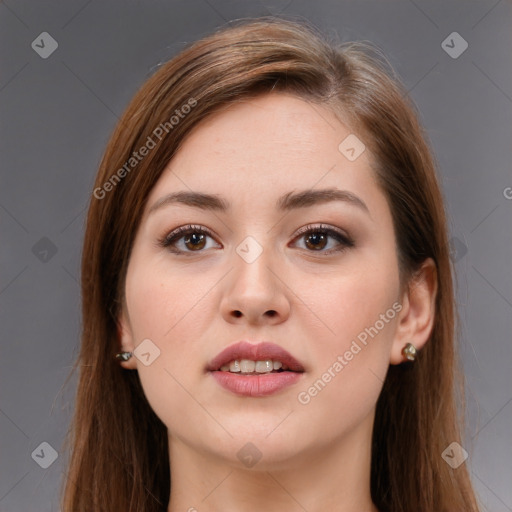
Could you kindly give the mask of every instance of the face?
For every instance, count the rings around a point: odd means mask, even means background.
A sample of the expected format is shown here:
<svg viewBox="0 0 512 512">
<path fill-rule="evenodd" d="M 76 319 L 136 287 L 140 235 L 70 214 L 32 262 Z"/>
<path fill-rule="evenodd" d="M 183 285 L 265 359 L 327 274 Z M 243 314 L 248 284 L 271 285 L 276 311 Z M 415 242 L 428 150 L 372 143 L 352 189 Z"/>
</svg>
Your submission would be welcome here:
<svg viewBox="0 0 512 512">
<path fill-rule="evenodd" d="M 202 122 L 188 137 L 151 192 L 134 243 L 125 281 L 126 303 L 120 319 L 123 349 L 139 351 L 124 367 L 138 370 L 147 400 L 168 429 L 170 438 L 198 451 L 240 465 L 239 450 L 250 441 L 262 455 L 260 465 L 292 464 L 297 457 L 308 457 L 347 439 L 371 418 L 391 358 L 401 306 L 397 255 L 390 209 L 370 167 L 370 151 L 359 152 L 352 139 L 339 146 L 353 132 L 329 110 L 290 95 L 275 93 L 235 104 Z M 260 376 L 208 370 L 208 365 L 220 352 L 242 340 L 254 345 L 268 341 L 287 351 L 302 366 L 303 372 L 280 372 Z M 221 201 L 172 201 L 166 196 L 179 192 L 209 194 Z M 285 359 L 279 352 L 253 352 L 253 359 Z M 232 360 L 247 358 L 247 354 L 232 352 Z M 318 192 L 328 189 L 338 191 L 338 197 Z"/>
</svg>

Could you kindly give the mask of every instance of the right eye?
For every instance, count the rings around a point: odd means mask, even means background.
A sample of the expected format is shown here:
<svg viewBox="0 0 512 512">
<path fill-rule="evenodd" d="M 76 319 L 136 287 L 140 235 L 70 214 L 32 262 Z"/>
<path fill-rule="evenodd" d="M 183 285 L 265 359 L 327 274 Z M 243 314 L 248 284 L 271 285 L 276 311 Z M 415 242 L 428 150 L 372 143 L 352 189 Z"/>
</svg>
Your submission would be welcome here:
<svg viewBox="0 0 512 512">
<path fill-rule="evenodd" d="M 182 226 L 174 230 L 162 238 L 158 240 L 158 245 L 162 247 L 167 248 L 172 252 L 178 254 L 184 254 L 198 252 L 202 252 L 207 243 L 207 238 L 214 238 L 213 233 L 207 228 L 203 226 L 193 225 L 189 225 L 185 226 Z M 177 244 L 183 240 L 182 248 L 177 247 Z"/>
</svg>

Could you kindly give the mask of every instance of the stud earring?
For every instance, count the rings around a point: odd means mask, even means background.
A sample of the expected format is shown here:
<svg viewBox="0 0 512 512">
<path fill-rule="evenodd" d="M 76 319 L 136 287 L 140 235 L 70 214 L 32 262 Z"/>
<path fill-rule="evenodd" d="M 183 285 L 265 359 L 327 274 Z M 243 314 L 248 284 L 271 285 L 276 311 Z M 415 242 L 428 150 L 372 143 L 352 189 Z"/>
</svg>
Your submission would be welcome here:
<svg viewBox="0 0 512 512">
<path fill-rule="evenodd" d="M 410 361 L 414 361 L 415 360 L 417 355 L 417 351 L 415 347 L 411 343 L 407 343 L 403 349 L 402 348 L 402 353 L 406 359 Z"/>
<path fill-rule="evenodd" d="M 121 352 L 116 354 L 116 359 L 122 361 L 128 361 L 132 356 L 132 352 Z"/>
</svg>

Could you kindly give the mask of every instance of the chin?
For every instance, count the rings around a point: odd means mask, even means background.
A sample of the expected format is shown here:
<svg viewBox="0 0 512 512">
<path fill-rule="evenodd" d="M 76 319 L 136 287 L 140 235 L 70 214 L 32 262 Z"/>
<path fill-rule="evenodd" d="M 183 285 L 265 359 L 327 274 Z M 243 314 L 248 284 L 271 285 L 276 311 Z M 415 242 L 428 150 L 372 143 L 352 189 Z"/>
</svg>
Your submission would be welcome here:
<svg viewBox="0 0 512 512">
<path fill-rule="evenodd" d="M 219 457 L 225 459 L 228 465 L 241 469 L 246 469 L 256 471 L 266 471 L 293 468 L 295 460 L 304 452 L 308 452 L 307 442 L 302 436 L 298 429 L 283 428 L 282 425 L 276 428 L 279 422 L 275 422 L 271 427 L 263 423 L 257 428 L 246 428 L 233 432 L 233 438 L 225 437 L 222 445 L 211 446 Z M 312 440 L 310 448 L 312 449 L 315 440 Z"/>
</svg>

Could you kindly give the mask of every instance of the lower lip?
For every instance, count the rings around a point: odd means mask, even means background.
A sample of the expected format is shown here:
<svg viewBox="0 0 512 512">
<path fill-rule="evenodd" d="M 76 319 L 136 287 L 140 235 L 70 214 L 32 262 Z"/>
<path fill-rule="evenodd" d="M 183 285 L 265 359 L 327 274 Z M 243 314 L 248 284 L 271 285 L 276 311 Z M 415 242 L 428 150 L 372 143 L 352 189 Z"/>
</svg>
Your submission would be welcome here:
<svg viewBox="0 0 512 512">
<path fill-rule="evenodd" d="M 274 373 L 245 375 L 223 371 L 213 371 L 212 374 L 215 380 L 224 388 L 240 396 L 261 397 L 271 395 L 297 382 L 301 377 L 303 373 L 286 371 Z"/>
</svg>

